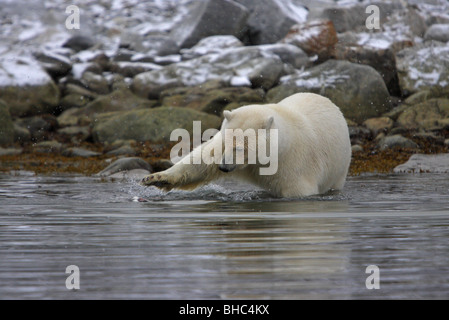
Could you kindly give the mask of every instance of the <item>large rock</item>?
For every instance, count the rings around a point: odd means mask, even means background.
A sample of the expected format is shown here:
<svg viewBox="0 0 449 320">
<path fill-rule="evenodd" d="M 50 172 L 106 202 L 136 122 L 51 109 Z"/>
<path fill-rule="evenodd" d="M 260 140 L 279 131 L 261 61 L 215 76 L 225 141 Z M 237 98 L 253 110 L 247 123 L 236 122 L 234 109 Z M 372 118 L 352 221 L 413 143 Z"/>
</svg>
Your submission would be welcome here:
<svg viewBox="0 0 449 320">
<path fill-rule="evenodd" d="M 279 79 L 284 73 L 286 68 L 280 57 L 268 48 L 261 46 L 228 49 L 221 53 L 212 54 L 208 54 L 198 58 L 169 65 L 159 70 L 142 73 L 134 77 L 132 88 L 135 93 L 146 98 L 151 98 L 158 97 L 161 91 L 169 88 L 187 86 L 196 86 L 211 80 L 220 80 L 230 85 L 260 87 L 267 90 L 277 83 Z"/>
<path fill-rule="evenodd" d="M 34 53 L 34 57 L 38 60 L 41 65 L 52 77 L 56 78 L 61 77 L 66 75 L 70 72 L 72 63 L 68 57 L 59 53 L 46 50 L 42 50 Z"/>
<path fill-rule="evenodd" d="M 397 69 L 401 90 L 404 95 L 408 95 L 421 90 L 429 89 L 435 86 L 439 86 L 445 88 L 449 87 L 449 46 L 440 42 L 430 41 L 423 44 L 402 50 L 396 54 Z"/>
<path fill-rule="evenodd" d="M 325 3 L 312 6 L 311 5 L 308 20 L 321 19 L 331 20 L 335 27 L 336 31 L 340 33 L 351 30 L 366 30 L 366 21 L 369 16 L 366 12 L 367 4 L 356 4 L 349 2 L 345 4 L 327 4 Z M 369 4 L 376 5 L 379 9 L 380 13 L 379 18 L 382 25 L 394 11 L 403 8 L 400 2 L 373 2 Z"/>
<path fill-rule="evenodd" d="M 395 134 L 397 135 L 386 136 L 379 140 L 377 147 L 381 150 L 393 149 L 397 148 L 416 149 L 420 148 L 419 147 L 416 143 L 409 139 L 404 137 L 399 134 Z"/>
<path fill-rule="evenodd" d="M 406 163 L 400 165 L 394 168 L 394 173 L 449 173 L 449 154 L 437 154 L 433 155 L 417 154 L 413 154 Z"/>
<path fill-rule="evenodd" d="M 281 79 L 281 86 L 275 88 L 269 91 L 266 99 L 272 102 L 277 102 L 290 95 L 297 92 L 311 92 L 323 95 L 332 100 L 342 111 L 345 117 L 358 123 L 362 123 L 366 119 L 379 116 L 391 108 L 391 103 L 389 94 L 385 84 L 382 78 L 376 70 L 369 66 L 356 64 L 345 61 L 333 60 L 328 60 L 326 62 L 302 72 L 286 76 Z"/>
<path fill-rule="evenodd" d="M 292 25 L 303 22 L 306 20 L 308 12 L 304 7 L 296 5 L 290 0 L 260 0 L 256 1 L 252 0 L 235 0 L 244 5 L 250 12 L 248 23 L 249 32 L 247 41 L 251 44 L 267 44 L 276 42 L 283 38 L 287 33 Z"/>
<path fill-rule="evenodd" d="M 49 75 L 42 69 L 37 61 L 30 57 L 7 54 L 0 57 L 0 97 L 7 105 L 12 116 L 18 116 L 33 115 L 45 113 L 52 113 L 57 105 L 59 100 L 59 90 Z"/>
<path fill-rule="evenodd" d="M 242 37 L 248 15 L 248 10 L 243 6 L 231 0 L 205 0 L 193 2 L 188 15 L 184 18 L 182 22 L 171 31 L 170 36 L 182 48 L 190 47 L 194 45 L 203 38 L 213 35 L 234 35 L 238 37 Z"/>
<path fill-rule="evenodd" d="M 58 125 L 57 121 L 55 117 L 50 115 L 43 115 L 39 116 L 36 116 L 21 118 L 16 121 L 16 124 L 28 130 L 30 134 L 31 141 L 41 141 L 45 140 L 49 138 L 51 132 L 53 132 L 57 129 Z"/>
<path fill-rule="evenodd" d="M 150 108 L 154 106 L 155 102 L 136 96 L 128 89 L 119 89 L 107 95 L 100 96 L 83 107 L 75 109 L 68 109 L 58 116 L 58 121 L 61 126 L 84 125 L 94 121 L 99 114 L 117 111 L 126 111 L 136 109 Z"/>
<path fill-rule="evenodd" d="M 373 33 L 363 32 L 357 33 L 351 32 L 347 32 L 339 35 L 339 41 L 335 48 L 334 54 L 336 59 L 349 61 L 354 63 L 365 64 L 370 66 L 377 70 L 384 80 L 391 95 L 401 96 L 398 79 L 396 65 L 396 58 L 395 53 L 407 47 L 413 46 L 413 41 L 411 37 L 401 36 L 387 32 L 377 32 Z"/>
<path fill-rule="evenodd" d="M 433 40 L 443 42 L 448 42 L 449 40 L 449 24 L 434 24 L 429 27 L 426 32 L 424 36 L 424 39 L 429 40 Z"/>
<path fill-rule="evenodd" d="M 201 121 L 201 127 L 203 131 L 210 128 L 219 128 L 221 123 L 220 117 L 184 108 L 172 107 L 161 107 L 151 109 L 135 110 L 127 112 L 122 112 L 112 113 L 99 118 L 95 124 L 92 131 L 93 137 L 96 142 L 105 143 L 111 143 L 119 139 L 126 140 L 135 140 L 139 142 L 143 142 L 147 141 L 154 142 L 169 142 L 172 131 L 179 128 L 186 129 L 191 135 L 193 131 L 193 121 Z"/>
<path fill-rule="evenodd" d="M 255 90 L 245 87 L 235 87 L 208 89 L 201 86 L 191 88 L 180 88 L 170 89 L 162 93 L 161 98 L 163 106 L 169 106 L 190 108 L 196 110 L 220 116 L 225 107 L 232 103 L 247 104 L 264 103 L 264 94 L 263 90 Z"/>
<path fill-rule="evenodd" d="M 302 49 L 310 56 L 317 55 L 319 60 L 326 60 L 334 54 L 335 45 L 337 44 L 338 40 L 337 34 L 332 22 L 329 20 L 316 20 L 300 24 L 297 24 L 292 27 L 282 42 L 292 44 Z"/>
<path fill-rule="evenodd" d="M 441 129 L 449 125 L 449 99 L 439 98 L 428 100 L 410 107 L 409 107 L 398 116 L 397 123 L 402 127 L 409 129 L 421 129 L 428 130 Z"/>
<path fill-rule="evenodd" d="M 7 107 L 4 102 L 3 103 L 1 99 L 0 102 L 0 145 L 8 145 L 13 143 L 14 141 L 14 126 L 9 112 Z"/>
</svg>

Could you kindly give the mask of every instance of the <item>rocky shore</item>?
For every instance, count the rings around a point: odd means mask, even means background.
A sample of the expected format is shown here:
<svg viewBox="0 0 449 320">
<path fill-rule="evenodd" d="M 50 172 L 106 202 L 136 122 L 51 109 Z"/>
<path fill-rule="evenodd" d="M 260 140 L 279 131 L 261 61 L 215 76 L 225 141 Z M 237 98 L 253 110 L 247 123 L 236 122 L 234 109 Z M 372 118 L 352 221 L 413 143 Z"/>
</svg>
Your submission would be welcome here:
<svg viewBox="0 0 449 320">
<path fill-rule="evenodd" d="M 330 1 L 268 0 L 258 1 L 236 0 L 100 1 L 79 1 L 80 29 L 68 29 L 66 7 L 62 0 L 27 2 L 28 10 L 21 8 L 21 1 L 9 2 L 0 11 L 0 171 L 24 170 L 47 174 L 63 172 L 111 176 L 122 170 L 158 171 L 170 167 L 169 156 L 171 147 L 170 134 L 175 128 L 184 128 L 191 132 L 193 121 L 201 121 L 202 129 L 219 128 L 224 110 L 231 110 L 247 104 L 277 102 L 296 92 L 314 92 L 328 97 L 341 108 L 350 128 L 353 156 L 350 174 L 355 175 L 367 172 L 389 173 L 415 154 L 437 154 L 449 152 L 449 4 L 445 1 Z M 367 5 L 379 7 L 379 29 L 367 29 Z M 116 166 L 105 170 L 111 164 Z"/>
</svg>

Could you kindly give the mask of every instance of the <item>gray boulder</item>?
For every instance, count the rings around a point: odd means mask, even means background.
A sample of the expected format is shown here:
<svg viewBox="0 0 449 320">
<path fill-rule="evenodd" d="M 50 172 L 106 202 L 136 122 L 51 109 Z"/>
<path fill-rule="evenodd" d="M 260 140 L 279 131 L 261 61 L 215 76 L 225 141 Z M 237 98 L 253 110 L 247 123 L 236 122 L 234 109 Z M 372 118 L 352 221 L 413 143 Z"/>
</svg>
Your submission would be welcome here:
<svg viewBox="0 0 449 320">
<path fill-rule="evenodd" d="M 111 143 L 119 139 L 126 140 L 134 140 L 138 142 L 143 142 L 147 141 L 154 142 L 170 142 L 170 136 L 173 130 L 180 128 L 186 129 L 191 135 L 193 131 L 193 121 L 200 121 L 202 130 L 220 127 L 221 121 L 219 117 L 185 108 L 171 107 L 162 107 L 158 108 L 136 110 L 125 112 L 120 112 L 108 114 L 104 117 L 99 117 L 92 130 L 93 137 L 96 142 L 105 143 Z"/>
<path fill-rule="evenodd" d="M 342 4 L 330 4 L 325 3 L 312 6 L 311 5 L 308 20 L 323 19 L 327 19 L 332 21 L 335 27 L 336 31 L 340 33 L 351 30 L 366 30 L 366 21 L 369 16 L 366 12 L 367 4 L 356 4 L 352 3 Z M 404 9 L 400 2 L 379 2 L 381 1 L 369 3 L 378 6 L 380 13 L 380 22 L 383 26 L 384 23 L 390 15 L 397 10 Z"/>
<path fill-rule="evenodd" d="M 397 135 L 387 136 L 381 139 L 378 143 L 378 148 L 381 150 L 391 149 L 395 148 L 399 148 L 416 149 L 420 147 L 416 144 L 416 143 L 409 139 L 404 137 L 399 134 L 395 134 Z"/>
<path fill-rule="evenodd" d="M 34 57 L 38 60 L 42 67 L 53 77 L 59 77 L 67 75 L 71 71 L 72 63 L 69 58 L 63 55 L 58 53 L 45 50 L 42 50 L 34 53 Z"/>
<path fill-rule="evenodd" d="M 72 147 L 74 148 L 67 148 L 62 151 L 62 155 L 68 157 L 81 157 L 86 158 L 93 157 L 101 155 L 100 153 L 85 149 L 76 147 Z"/>
<path fill-rule="evenodd" d="M 277 102 L 290 95 L 297 92 L 313 92 L 327 97 L 333 101 L 342 111 L 345 117 L 358 123 L 361 123 L 367 119 L 379 116 L 391 108 L 390 96 L 382 78 L 376 70 L 369 66 L 352 63 L 346 61 L 328 60 L 326 62 L 301 72 L 281 78 L 281 86 L 272 89 L 267 95 L 267 99 L 271 102 Z"/>
<path fill-rule="evenodd" d="M 48 74 L 44 71 L 36 60 L 31 57 L 16 54 L 5 54 L 0 57 L 0 97 L 7 105 L 12 116 L 18 116 L 33 115 L 45 113 L 52 113 L 57 105 L 59 100 L 59 89 Z"/>
<path fill-rule="evenodd" d="M 242 37 L 248 15 L 248 10 L 243 6 L 231 0 L 206 0 L 193 2 L 189 13 L 170 33 L 170 37 L 175 40 L 179 47 L 183 48 L 190 47 L 194 45 L 203 38 L 213 35 L 234 35 L 238 37 Z"/>
<path fill-rule="evenodd" d="M 406 108 L 399 116 L 397 120 L 398 125 L 404 128 L 411 130 L 423 129 L 424 130 L 436 130 L 446 128 L 449 124 L 449 99 L 439 98 L 431 99 Z"/>
<path fill-rule="evenodd" d="M 123 111 L 146 108 L 150 108 L 154 105 L 154 101 L 143 99 L 135 95 L 129 89 L 120 89 L 122 90 L 117 90 L 107 95 L 101 96 L 89 103 L 83 107 L 75 109 L 68 109 L 58 116 L 58 123 L 62 126 L 70 126 L 90 124 L 99 114 L 118 111 Z"/>
<path fill-rule="evenodd" d="M 417 154 L 413 154 L 406 163 L 400 165 L 394 168 L 394 173 L 449 173 L 449 154 L 437 154 L 433 155 Z"/>
<path fill-rule="evenodd" d="M 426 32 L 424 36 L 425 41 L 426 40 L 433 40 L 443 42 L 448 42 L 449 40 L 449 24 L 434 24 L 429 27 Z"/>
<path fill-rule="evenodd" d="M 306 19 L 308 12 L 304 7 L 297 5 L 290 0 L 277 1 L 275 0 L 260 0 L 256 1 L 252 0 L 235 0 L 249 9 L 250 13 L 248 21 L 248 38 L 246 42 L 250 44 L 268 44 L 277 42 L 287 34 L 291 26 L 297 23 L 304 22 Z"/>
<path fill-rule="evenodd" d="M 445 88 L 449 88 L 449 46 L 441 42 L 429 41 L 421 45 L 417 45 L 413 47 L 402 50 L 396 54 L 396 62 L 400 87 L 403 94 L 408 95 L 421 90 L 429 89 L 435 86 L 439 86 Z"/>
</svg>

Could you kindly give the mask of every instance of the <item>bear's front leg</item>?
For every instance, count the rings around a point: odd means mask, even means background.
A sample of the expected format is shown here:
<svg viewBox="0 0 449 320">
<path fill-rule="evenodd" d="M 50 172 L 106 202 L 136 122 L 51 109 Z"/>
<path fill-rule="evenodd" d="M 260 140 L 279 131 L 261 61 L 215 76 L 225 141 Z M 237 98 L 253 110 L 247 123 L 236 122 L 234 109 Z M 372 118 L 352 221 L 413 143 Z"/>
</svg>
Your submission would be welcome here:
<svg viewBox="0 0 449 320">
<path fill-rule="evenodd" d="M 219 133 L 207 142 L 196 148 L 182 160 L 167 170 L 149 175 L 142 180 L 141 184 L 147 186 L 155 186 L 166 191 L 168 191 L 174 188 L 187 190 L 191 190 L 197 187 L 208 183 L 218 178 L 221 174 L 217 163 L 221 157 L 215 158 L 213 151 L 215 147 L 220 148 L 222 145 L 220 133 Z M 214 159 L 217 161 L 211 161 Z"/>
</svg>

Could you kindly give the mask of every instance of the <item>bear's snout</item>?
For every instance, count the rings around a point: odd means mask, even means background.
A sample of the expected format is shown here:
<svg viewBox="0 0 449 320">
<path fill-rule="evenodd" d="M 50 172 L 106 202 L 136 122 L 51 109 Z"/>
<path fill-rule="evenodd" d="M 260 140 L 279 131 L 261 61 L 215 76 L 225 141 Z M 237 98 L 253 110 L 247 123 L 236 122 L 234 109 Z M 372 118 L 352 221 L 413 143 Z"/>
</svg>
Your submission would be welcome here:
<svg viewBox="0 0 449 320">
<path fill-rule="evenodd" d="M 236 167 L 235 165 L 231 164 L 220 164 L 219 166 L 219 170 L 223 172 L 229 172 L 233 171 Z"/>
</svg>

